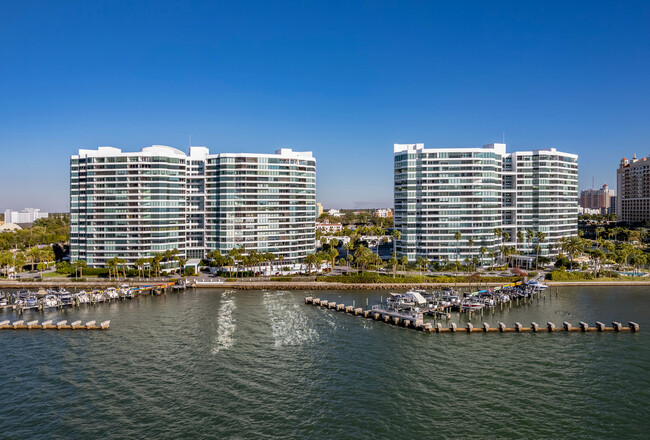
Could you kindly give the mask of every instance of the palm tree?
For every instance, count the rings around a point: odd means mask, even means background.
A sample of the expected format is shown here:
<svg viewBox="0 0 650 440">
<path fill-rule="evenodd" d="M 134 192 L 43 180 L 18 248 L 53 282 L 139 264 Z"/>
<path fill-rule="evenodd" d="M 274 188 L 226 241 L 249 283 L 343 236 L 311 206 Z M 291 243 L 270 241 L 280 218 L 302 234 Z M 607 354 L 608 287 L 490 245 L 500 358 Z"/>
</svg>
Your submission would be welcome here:
<svg viewBox="0 0 650 440">
<path fill-rule="evenodd" d="M 395 229 L 394 229 L 391 234 L 391 235 L 393 242 L 393 252 L 395 256 L 397 255 L 396 250 L 396 245 L 397 241 L 401 239 L 401 233 L 399 230 Z"/>
<path fill-rule="evenodd" d="M 541 244 L 545 242 L 546 238 L 545 232 L 541 231 L 537 231 L 536 236 L 538 243 L 536 247 L 537 256 L 536 263 L 536 268 L 538 268 L 540 253 L 542 249 L 542 248 Z"/>
<path fill-rule="evenodd" d="M 510 238 L 510 234 L 506 232 L 505 231 L 502 235 L 502 243 L 506 243 L 508 242 Z M 503 259 L 506 259 L 506 254 L 507 252 L 505 250 L 506 248 L 507 247 L 502 244 L 501 248 L 502 246 Z M 508 264 L 509 266 L 509 261 Z"/>
<path fill-rule="evenodd" d="M 314 266 L 318 264 L 318 259 L 316 255 L 314 254 L 310 254 L 306 256 L 305 261 L 305 262 L 308 266 L 308 273 L 311 273 L 311 269 L 313 265 Z"/>
<path fill-rule="evenodd" d="M 242 249 L 237 247 L 230 249 L 228 252 L 228 256 L 232 259 L 233 263 L 236 267 L 237 272 L 235 276 L 238 277 L 239 273 L 238 266 L 238 261 L 242 259 Z"/>
<path fill-rule="evenodd" d="M 457 256 L 456 260 L 458 261 L 460 257 L 460 250 L 459 248 L 460 244 L 459 242 L 462 236 L 460 231 L 456 231 L 454 235 L 454 239 L 456 240 L 457 248 L 456 250 Z"/>
<path fill-rule="evenodd" d="M 388 259 L 388 264 L 391 268 L 392 267 L 393 274 L 393 278 L 397 277 L 396 276 L 396 269 L 398 262 L 397 258 L 396 258 L 393 256 Z"/>
<path fill-rule="evenodd" d="M 523 242 L 524 240 L 524 236 L 522 231 L 517 231 L 517 235 L 516 233 L 517 239 L 517 243 L 519 244 Z"/>
<path fill-rule="evenodd" d="M 154 274 L 156 277 L 159 276 L 161 268 L 161 261 L 163 261 L 164 257 L 165 256 L 161 253 L 156 253 L 153 258 L 153 264 Z"/>
<path fill-rule="evenodd" d="M 38 247 L 35 246 L 28 248 L 25 254 L 27 261 L 31 263 L 31 269 L 29 270 L 34 270 L 34 268 L 35 264 L 40 261 L 39 260 L 41 256 L 40 250 Z"/>
<path fill-rule="evenodd" d="M 421 273 L 424 268 L 426 268 L 428 261 L 427 259 L 421 256 L 418 256 L 416 259 L 416 265 L 420 270 L 420 275 Z"/>
<path fill-rule="evenodd" d="M 399 264 L 402 265 L 402 270 L 405 271 L 405 269 L 408 263 L 408 259 L 406 255 L 403 255 L 403 256 L 399 258 Z"/>
<path fill-rule="evenodd" d="M 481 246 L 480 250 L 479 250 L 481 257 L 480 265 L 483 266 L 484 264 L 484 256 L 487 252 L 487 248 L 485 246 Z"/>
<path fill-rule="evenodd" d="M 574 255 L 584 252 L 584 241 L 578 237 L 574 236 L 569 238 L 569 239 L 565 241 L 564 246 L 565 251 L 569 254 L 570 258 L 570 263 L 572 269 L 573 267 L 573 263 Z"/>
<path fill-rule="evenodd" d="M 77 260 L 72 264 L 75 268 L 75 278 L 79 278 L 84 277 L 82 273 L 84 268 L 87 267 L 87 262 L 84 260 Z"/>
<path fill-rule="evenodd" d="M 179 257 L 178 260 L 179 273 L 180 275 L 184 274 L 184 270 L 185 266 L 187 263 L 188 259 L 186 258 Z"/>
<path fill-rule="evenodd" d="M 526 237 L 529 245 L 529 247 L 531 243 L 533 238 L 535 237 L 535 233 L 532 229 L 528 229 L 526 232 Z"/>
<path fill-rule="evenodd" d="M 9 273 L 9 268 L 13 265 L 14 259 L 13 254 L 9 251 L 3 251 L 0 255 L 0 266 L 7 276 Z"/>
<path fill-rule="evenodd" d="M 475 242 L 471 236 L 468 240 L 468 243 L 470 251 L 470 259 L 473 250 L 473 246 L 475 243 Z"/>
<path fill-rule="evenodd" d="M 116 265 L 117 265 L 116 261 L 117 257 L 114 257 L 106 261 L 106 267 L 108 268 L 108 272 L 109 280 L 113 279 L 112 278 L 112 275 L 116 269 Z"/>
<path fill-rule="evenodd" d="M 331 269 L 333 272 L 335 265 L 335 259 L 339 254 L 339 253 L 336 248 L 332 247 L 331 247 L 328 252 L 329 258 L 330 258 L 332 263 Z"/>
</svg>

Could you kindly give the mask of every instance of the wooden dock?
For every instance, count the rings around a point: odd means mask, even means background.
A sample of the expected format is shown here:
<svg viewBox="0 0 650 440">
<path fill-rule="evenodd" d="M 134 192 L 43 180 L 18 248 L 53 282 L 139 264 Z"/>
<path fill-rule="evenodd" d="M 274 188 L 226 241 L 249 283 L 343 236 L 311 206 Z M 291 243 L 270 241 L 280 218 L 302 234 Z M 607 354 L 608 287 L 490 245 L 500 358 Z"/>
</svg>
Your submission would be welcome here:
<svg viewBox="0 0 650 440">
<path fill-rule="evenodd" d="M 33 329 L 50 330 L 108 330 L 110 327 L 110 320 L 102 322 L 98 325 L 96 325 L 96 321 L 89 321 L 82 325 L 82 321 L 75 321 L 69 324 L 66 320 L 64 320 L 54 323 L 50 319 L 39 324 L 37 320 L 27 322 L 20 320 L 12 322 L 6 320 L 1 322 L 0 323 L 0 330 L 21 330 L 25 329 L 29 330 Z"/>
<path fill-rule="evenodd" d="M 431 333 L 543 333 L 566 332 L 637 332 L 641 329 L 638 324 L 631 321 L 625 326 L 618 322 L 613 322 L 610 328 L 603 323 L 597 321 L 593 327 L 583 321 L 576 326 L 564 321 L 560 328 L 556 328 L 555 324 L 547 321 L 546 326 L 542 327 L 535 322 L 531 322 L 530 327 L 525 327 L 517 321 L 513 327 L 508 327 L 501 321 L 496 328 L 484 322 L 481 327 L 476 327 L 471 323 L 467 323 L 465 328 L 458 328 L 457 324 L 453 323 L 448 327 L 444 327 L 439 322 L 434 326 L 430 323 L 416 323 L 408 319 L 403 319 L 392 314 L 384 313 L 384 310 L 366 310 L 342 304 L 333 303 L 313 297 L 305 297 L 305 303 L 351 314 L 365 318 L 388 323 L 395 325 Z M 330 304 L 335 304 L 331 308 Z"/>
</svg>

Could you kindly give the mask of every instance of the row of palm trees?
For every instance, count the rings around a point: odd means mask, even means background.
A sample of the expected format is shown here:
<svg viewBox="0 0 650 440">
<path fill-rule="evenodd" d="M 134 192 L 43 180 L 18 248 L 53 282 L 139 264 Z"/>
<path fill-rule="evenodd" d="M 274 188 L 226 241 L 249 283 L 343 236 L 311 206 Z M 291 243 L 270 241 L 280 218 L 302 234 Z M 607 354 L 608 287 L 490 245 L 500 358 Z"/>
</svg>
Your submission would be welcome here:
<svg viewBox="0 0 650 440">
<path fill-rule="evenodd" d="M 41 272 L 47 268 L 47 263 L 53 262 L 55 258 L 54 252 L 51 247 L 43 247 L 33 246 L 23 251 L 12 252 L 8 250 L 0 252 L 0 271 L 6 275 L 7 275 L 12 271 L 20 271 L 24 266 L 29 264 L 31 266 L 31 270 L 37 269 Z"/>
<path fill-rule="evenodd" d="M 560 248 L 569 258 L 569 265 L 572 269 L 575 258 L 585 253 L 588 255 L 592 263 L 594 274 L 598 273 L 603 264 L 607 262 L 612 262 L 616 264 L 626 266 L 630 265 L 636 270 L 644 266 L 650 265 L 650 255 L 642 250 L 635 247 L 632 243 L 622 242 L 616 244 L 601 237 L 599 233 L 594 241 L 585 239 L 579 236 L 565 238 L 560 241 Z"/>
</svg>

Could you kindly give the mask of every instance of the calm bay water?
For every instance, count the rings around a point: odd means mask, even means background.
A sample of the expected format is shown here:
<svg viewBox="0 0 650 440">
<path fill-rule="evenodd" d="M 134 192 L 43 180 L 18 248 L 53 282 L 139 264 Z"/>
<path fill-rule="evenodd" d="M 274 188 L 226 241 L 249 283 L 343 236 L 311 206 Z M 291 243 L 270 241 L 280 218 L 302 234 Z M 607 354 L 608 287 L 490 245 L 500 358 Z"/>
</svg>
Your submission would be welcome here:
<svg viewBox="0 0 650 440">
<path fill-rule="evenodd" d="M 642 438 L 647 438 L 650 395 L 650 287 L 576 287 L 562 288 L 542 301 L 473 319 L 474 325 L 536 321 L 540 324 L 587 321 L 635 321 L 641 325 L 641 333 L 471 334 L 425 334 L 303 304 L 306 294 L 359 306 L 376 303 L 384 292 L 348 291 L 301 292 L 201 290 L 58 312 L 26 312 L 22 319 L 112 320 L 108 332 L 62 331 L 0 331 L 0 438 L 352 438 Z M 0 319 L 14 319 L 12 312 L 0 312 Z"/>
</svg>

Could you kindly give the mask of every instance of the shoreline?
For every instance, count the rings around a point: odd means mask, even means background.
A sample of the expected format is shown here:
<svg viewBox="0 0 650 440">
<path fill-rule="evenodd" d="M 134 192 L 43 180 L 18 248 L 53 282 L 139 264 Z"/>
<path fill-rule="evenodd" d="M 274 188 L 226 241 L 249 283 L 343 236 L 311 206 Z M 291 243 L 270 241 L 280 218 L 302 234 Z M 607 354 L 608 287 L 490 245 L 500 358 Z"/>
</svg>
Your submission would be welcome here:
<svg viewBox="0 0 650 440">
<path fill-rule="evenodd" d="M 207 283 L 188 288 L 204 289 L 209 288 L 225 288 L 239 290 L 266 290 L 270 289 L 281 290 L 391 290 L 436 288 L 449 286 L 464 287 L 476 286 L 476 283 L 343 283 L 304 281 L 252 281 L 244 282 Z M 63 287 L 70 288 L 99 288 L 127 284 L 131 286 L 143 286 L 162 283 L 166 281 L 131 281 L 127 280 L 115 281 L 107 281 L 81 282 L 53 280 L 51 281 L 0 281 L 0 289 L 41 288 Z M 543 283 L 550 287 L 585 286 L 650 286 L 650 280 L 645 281 L 606 281 L 602 282 L 594 281 L 549 281 Z M 494 287 L 500 286 L 505 283 L 479 283 L 481 287 L 485 286 Z"/>
</svg>

